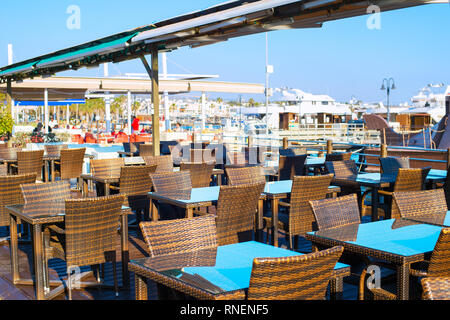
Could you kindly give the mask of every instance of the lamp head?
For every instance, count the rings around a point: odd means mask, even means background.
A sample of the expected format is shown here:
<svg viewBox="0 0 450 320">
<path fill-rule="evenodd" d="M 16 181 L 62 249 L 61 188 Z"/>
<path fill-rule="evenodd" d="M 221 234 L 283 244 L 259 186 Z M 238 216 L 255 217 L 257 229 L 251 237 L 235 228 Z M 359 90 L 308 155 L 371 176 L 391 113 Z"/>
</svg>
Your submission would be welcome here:
<svg viewBox="0 0 450 320">
<path fill-rule="evenodd" d="M 386 90 L 386 88 L 384 84 L 384 82 L 381 88 L 381 90 Z"/>
</svg>

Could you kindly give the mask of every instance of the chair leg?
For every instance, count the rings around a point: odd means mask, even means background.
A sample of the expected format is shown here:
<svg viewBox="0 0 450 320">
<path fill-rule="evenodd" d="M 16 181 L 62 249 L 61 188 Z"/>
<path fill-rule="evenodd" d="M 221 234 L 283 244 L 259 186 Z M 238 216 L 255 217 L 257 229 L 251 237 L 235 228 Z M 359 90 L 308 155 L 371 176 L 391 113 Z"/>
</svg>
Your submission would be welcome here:
<svg viewBox="0 0 450 320">
<path fill-rule="evenodd" d="M 108 259 L 112 264 L 113 272 L 114 288 L 116 296 L 117 298 L 119 295 L 118 283 L 117 270 L 117 265 L 116 252 L 114 251 L 109 253 L 109 257 Z"/>
<path fill-rule="evenodd" d="M 67 268 L 67 273 L 68 277 L 67 279 L 68 295 L 68 299 L 71 300 L 72 300 L 72 280 L 71 275 L 72 271 L 71 268 Z"/>
</svg>

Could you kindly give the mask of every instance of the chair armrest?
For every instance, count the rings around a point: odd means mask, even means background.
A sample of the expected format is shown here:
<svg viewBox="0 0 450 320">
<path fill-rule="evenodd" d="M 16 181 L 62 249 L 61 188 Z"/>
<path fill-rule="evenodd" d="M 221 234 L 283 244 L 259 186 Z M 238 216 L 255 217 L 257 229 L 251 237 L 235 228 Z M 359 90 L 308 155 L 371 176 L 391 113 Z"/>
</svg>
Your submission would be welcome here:
<svg viewBox="0 0 450 320">
<path fill-rule="evenodd" d="M 384 190 L 379 190 L 378 193 L 382 195 L 392 196 L 393 194 L 393 192 Z"/>
<path fill-rule="evenodd" d="M 50 230 L 56 233 L 61 234 L 66 234 L 66 231 L 64 229 L 57 227 L 59 226 L 53 225 L 49 225 L 51 226 L 46 227 Z"/>
<path fill-rule="evenodd" d="M 286 203 L 286 202 L 279 201 L 279 205 L 285 207 L 291 207 L 290 203 Z"/>
<path fill-rule="evenodd" d="M 120 188 L 121 187 L 116 186 L 113 186 L 111 185 L 108 187 L 112 190 L 118 190 L 119 192 Z"/>
</svg>

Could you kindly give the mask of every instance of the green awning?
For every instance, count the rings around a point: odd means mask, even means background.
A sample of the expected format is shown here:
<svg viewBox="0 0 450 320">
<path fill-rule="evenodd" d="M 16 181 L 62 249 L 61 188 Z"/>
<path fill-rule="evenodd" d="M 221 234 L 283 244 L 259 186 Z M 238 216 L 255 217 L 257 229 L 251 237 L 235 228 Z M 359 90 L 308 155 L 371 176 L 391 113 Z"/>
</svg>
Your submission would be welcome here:
<svg viewBox="0 0 450 320">
<path fill-rule="evenodd" d="M 38 62 L 37 67 L 43 67 L 54 64 L 65 63 L 72 62 L 84 58 L 84 57 L 102 53 L 103 54 L 124 47 L 124 44 L 139 33 L 134 33 L 134 34 L 111 41 L 85 48 L 70 52 L 49 57 Z"/>
<path fill-rule="evenodd" d="M 16 73 L 22 71 L 27 71 L 31 69 L 38 61 L 37 60 L 35 61 L 17 66 L 10 68 L 6 68 L 5 70 L 1 71 L 0 72 L 0 76 L 3 76 L 12 73 Z"/>
</svg>

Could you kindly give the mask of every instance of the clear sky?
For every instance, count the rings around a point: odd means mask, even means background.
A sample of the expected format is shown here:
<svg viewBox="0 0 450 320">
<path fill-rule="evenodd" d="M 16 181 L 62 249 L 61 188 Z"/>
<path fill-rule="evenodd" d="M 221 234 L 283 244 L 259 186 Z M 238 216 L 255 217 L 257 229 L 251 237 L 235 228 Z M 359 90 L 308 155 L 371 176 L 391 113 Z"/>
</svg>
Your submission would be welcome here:
<svg viewBox="0 0 450 320">
<path fill-rule="evenodd" d="M 436 4 L 381 13 L 381 30 L 370 30 L 367 25 L 368 16 L 359 17 L 326 23 L 321 29 L 305 29 L 276 31 L 269 33 L 269 54 L 270 64 L 274 65 L 275 72 L 270 78 L 270 87 L 286 86 L 317 94 L 329 94 L 340 102 L 349 101 L 352 96 L 368 102 L 386 101 L 385 92 L 380 90 L 382 79 L 386 77 L 394 77 L 398 89 L 391 93 L 391 102 L 398 103 L 407 101 L 428 83 L 439 83 L 450 84 L 450 4 Z M 116 33 L 208 7 L 225 1 L 222 0 L 197 0 L 193 1 L 179 0 L 69 0 L 15 0 L 2 2 L 0 45 L 0 66 L 7 65 L 7 44 L 13 43 L 15 62 L 83 43 Z M 222 81 L 265 83 L 265 34 L 260 34 L 230 40 L 226 42 L 194 49 L 183 48 L 168 54 L 168 72 L 173 73 L 217 74 Z M 139 60 L 110 66 L 110 75 L 146 72 Z M 67 8 L 71 5 L 78 5 L 81 11 L 81 28 L 73 30 L 67 28 L 68 13 Z M 71 71 L 60 74 L 67 76 L 103 76 L 102 69 L 82 69 L 76 72 Z M 264 96 L 256 96 L 256 100 L 263 101 Z"/>
</svg>

